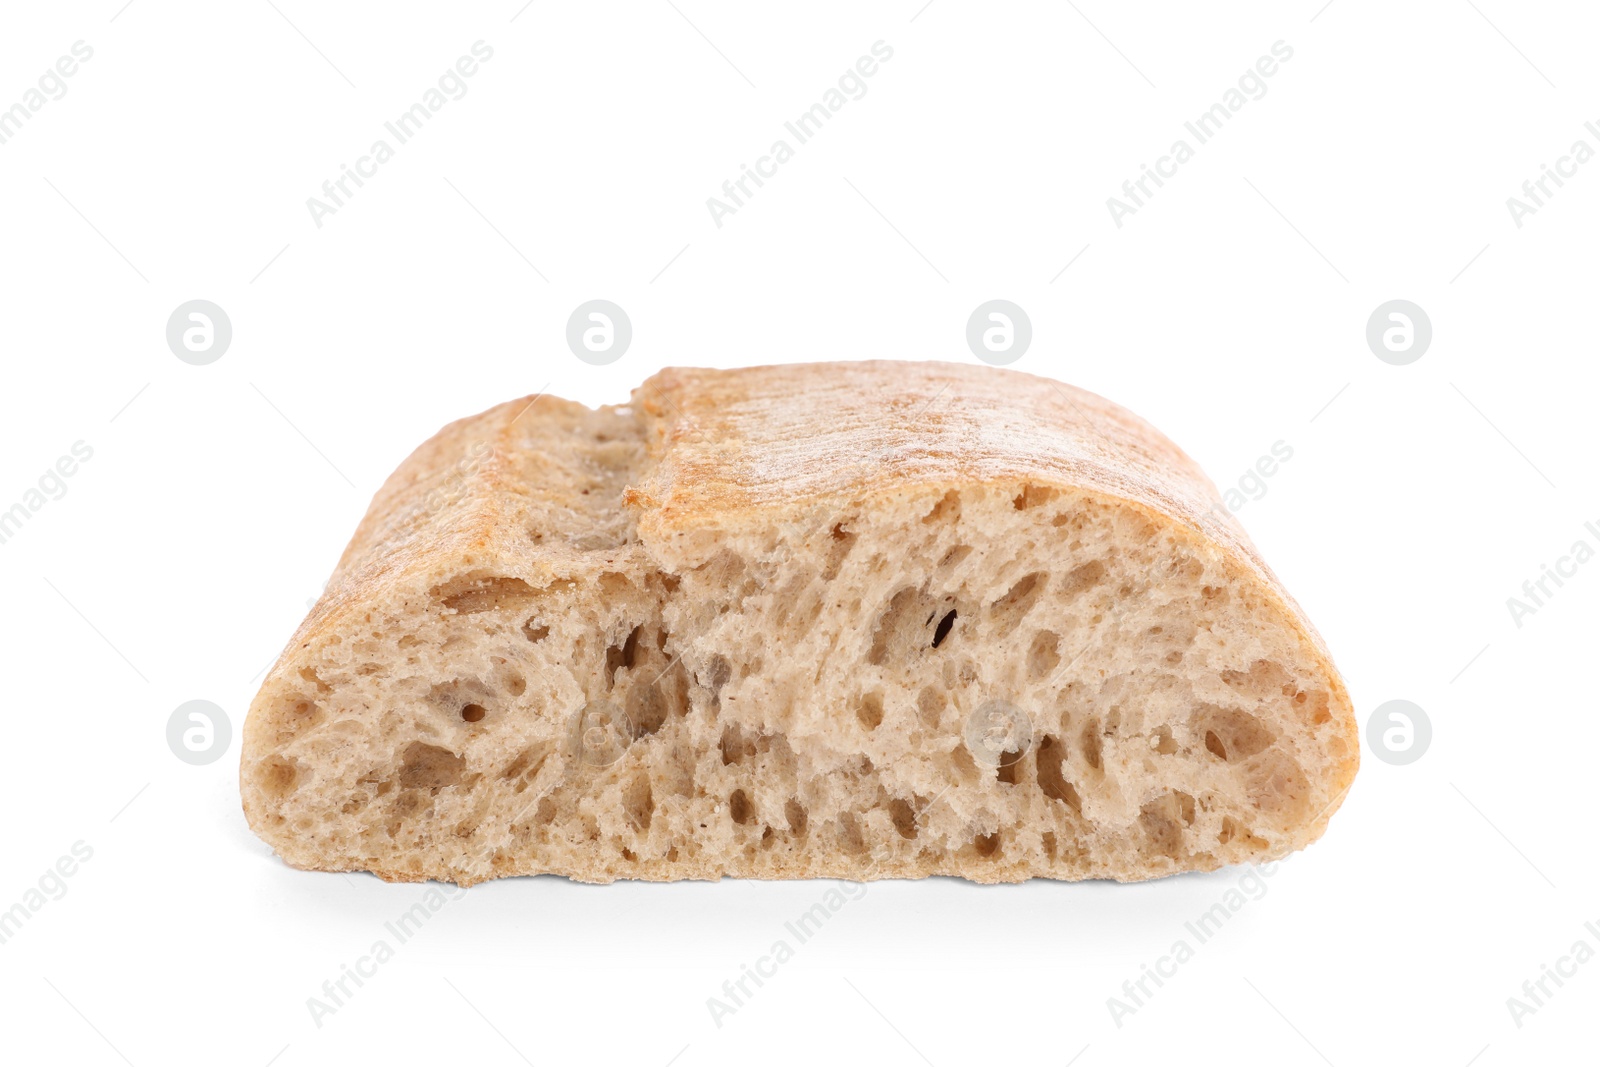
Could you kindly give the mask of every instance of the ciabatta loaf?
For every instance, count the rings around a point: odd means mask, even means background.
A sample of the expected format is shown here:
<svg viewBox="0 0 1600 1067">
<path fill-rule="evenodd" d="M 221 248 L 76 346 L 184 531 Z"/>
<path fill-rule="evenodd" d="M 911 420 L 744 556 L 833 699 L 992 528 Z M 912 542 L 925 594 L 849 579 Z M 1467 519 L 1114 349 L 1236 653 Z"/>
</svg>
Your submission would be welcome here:
<svg viewBox="0 0 1600 1067">
<path fill-rule="evenodd" d="M 1349 697 L 1316 632 L 1262 561 L 1197 464 L 1141 419 L 1093 394 L 1010 370 L 932 363 L 871 362 L 660 372 L 622 406 L 593 410 L 548 396 L 513 401 L 447 427 L 408 458 L 379 491 L 328 586 L 254 699 L 244 731 L 240 786 L 249 823 L 293 867 L 467 883 L 544 871 L 581 879 L 962 877 L 983 882 L 1046 878 L 1135 880 L 1281 855 L 1317 839 L 1357 773 L 1358 743 Z"/>
</svg>

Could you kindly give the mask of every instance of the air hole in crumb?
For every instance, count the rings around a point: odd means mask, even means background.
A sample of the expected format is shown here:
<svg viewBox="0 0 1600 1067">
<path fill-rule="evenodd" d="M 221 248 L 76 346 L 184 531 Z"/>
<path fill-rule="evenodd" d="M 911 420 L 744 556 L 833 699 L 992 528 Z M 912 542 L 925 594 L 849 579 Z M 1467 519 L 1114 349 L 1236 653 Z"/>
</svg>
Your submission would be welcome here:
<svg viewBox="0 0 1600 1067">
<path fill-rule="evenodd" d="M 402 764 L 398 776 L 401 787 L 407 789 L 422 788 L 436 792 L 442 788 L 455 785 L 459 782 L 465 767 L 465 759 L 441 747 L 416 741 L 409 744 L 402 754 Z"/>
<path fill-rule="evenodd" d="M 626 701 L 626 713 L 629 721 L 633 726 L 637 737 L 642 738 L 656 733 L 665 722 L 669 712 L 668 703 L 658 684 L 637 684 L 629 690 Z"/>
<path fill-rule="evenodd" d="M 1081 800 L 1074 786 L 1064 778 L 1065 746 L 1053 736 L 1045 735 L 1035 752 L 1036 774 L 1041 791 L 1047 798 L 1064 803 L 1075 812 L 1080 813 L 1082 809 Z"/>
<path fill-rule="evenodd" d="M 285 716 L 278 732 L 279 745 L 286 743 L 301 732 L 311 727 L 320 725 L 324 719 L 324 714 L 317 703 L 303 699 L 294 705 L 289 715 Z"/>
<path fill-rule="evenodd" d="M 989 611 L 996 616 L 1015 616 L 1021 619 L 1034 604 L 1045 583 L 1046 575 L 1043 571 L 1035 571 L 1031 574 L 1024 574 L 1010 589 L 1006 590 L 1005 596 L 989 605 Z"/>
<path fill-rule="evenodd" d="M 1173 737 L 1171 729 L 1165 725 L 1161 725 L 1151 737 L 1151 747 L 1160 754 L 1169 755 L 1177 752 L 1179 746 Z"/>
<path fill-rule="evenodd" d="M 1090 767 L 1096 770 L 1102 769 L 1102 738 L 1100 730 L 1100 722 L 1096 719 L 1091 719 L 1084 727 L 1080 739 L 1086 761 Z"/>
<path fill-rule="evenodd" d="M 1273 731 L 1253 715 L 1238 709 L 1225 709 L 1210 705 L 1201 705 L 1194 714 L 1193 722 L 1205 730 L 1206 746 L 1211 753 L 1226 761 L 1233 762 L 1249 758 L 1269 748 L 1277 739 Z"/>
<path fill-rule="evenodd" d="M 932 647 L 937 649 L 949 634 L 957 618 L 957 612 L 952 608 L 940 621 L 936 629 L 932 642 Z"/>
<path fill-rule="evenodd" d="M 949 490 L 940 500 L 921 520 L 925 524 L 932 524 L 937 522 L 952 521 L 959 519 L 961 512 L 961 502 L 960 495 L 954 490 Z"/>
<path fill-rule="evenodd" d="M 1057 490 L 1047 487 L 1025 484 L 1022 490 L 1013 500 L 1013 507 L 1018 510 L 1026 510 L 1046 504 L 1058 495 Z"/>
<path fill-rule="evenodd" d="M 1078 566 L 1069 572 L 1061 584 L 1060 595 L 1069 597 L 1078 595 L 1101 582 L 1106 575 L 1106 568 L 1103 562 L 1096 560 Z"/>
<path fill-rule="evenodd" d="M 785 801 L 785 817 L 791 833 L 802 836 L 806 833 L 808 825 L 808 811 L 795 797 Z"/>
<path fill-rule="evenodd" d="M 846 558 L 856 543 L 857 535 L 850 531 L 843 522 L 834 524 L 830 532 L 830 540 L 825 552 L 821 576 L 824 581 L 831 581 L 836 578 Z"/>
<path fill-rule="evenodd" d="M 844 812 L 839 816 L 838 825 L 838 838 L 844 851 L 853 854 L 862 854 L 866 848 L 865 842 L 854 814 L 850 812 Z"/>
<path fill-rule="evenodd" d="M 868 663 L 878 666 L 888 661 L 892 652 L 897 660 L 927 640 L 926 627 L 931 624 L 936 613 L 934 598 L 914 587 L 906 586 L 896 591 L 878 617 L 867 656 Z"/>
<path fill-rule="evenodd" d="M 1036 634 L 1030 646 L 1027 661 L 1028 672 L 1031 679 L 1037 681 L 1048 675 L 1059 665 L 1061 658 L 1059 651 L 1060 636 L 1053 631 L 1043 630 Z"/>
<path fill-rule="evenodd" d="M 484 719 L 487 713 L 486 709 L 481 705 L 473 703 L 469 703 L 462 707 L 460 715 L 464 721 L 476 723 Z"/>
<path fill-rule="evenodd" d="M 315 685 L 318 693 L 325 694 L 332 692 L 332 687 L 325 682 L 313 667 L 304 667 L 298 673 L 302 679 Z"/>
<path fill-rule="evenodd" d="M 731 677 L 731 667 L 727 659 L 720 654 L 713 654 L 708 661 L 708 671 L 707 684 L 714 694 L 720 694 L 721 689 L 727 684 Z"/>
<path fill-rule="evenodd" d="M 429 592 L 445 609 L 460 614 L 470 614 L 506 608 L 524 607 L 538 596 L 538 591 L 520 578 L 501 576 L 463 577 L 435 587 Z"/>
<path fill-rule="evenodd" d="M 937 566 L 940 571 L 951 568 L 961 563 L 973 550 L 971 545 L 959 544 L 950 548 L 940 560 Z"/>
<path fill-rule="evenodd" d="M 990 834 L 976 837 L 973 841 L 973 847 L 979 856 L 987 858 L 997 854 L 1000 844 L 1000 833 L 997 831 Z"/>
<path fill-rule="evenodd" d="M 731 817 L 735 823 L 742 825 L 749 824 L 753 816 L 753 808 L 749 798 L 745 791 L 737 788 L 730 796 L 729 801 Z"/>
<path fill-rule="evenodd" d="M 617 672 L 621 669 L 630 669 L 637 663 L 638 641 L 642 626 L 634 626 L 621 645 L 610 645 L 606 651 L 606 668 L 608 685 L 614 685 Z"/>
<path fill-rule="evenodd" d="M 436 684 L 429 689 L 428 702 L 440 712 L 449 716 L 458 716 L 466 721 L 473 722 L 479 721 L 497 694 L 492 689 L 475 678 L 456 678 L 450 682 Z M 477 713 L 468 712 L 473 706 L 479 709 Z M 471 714 L 478 714 L 476 719 Z"/>
<path fill-rule="evenodd" d="M 894 827 L 901 837 L 908 839 L 914 839 L 917 835 L 917 827 L 915 815 L 910 804 L 904 798 L 895 798 L 890 802 L 889 811 Z"/>
<path fill-rule="evenodd" d="M 1164 794 L 1142 805 L 1138 822 L 1156 852 L 1178 859 L 1183 853 L 1185 829 L 1193 824 L 1195 816 L 1195 803 L 1192 796 L 1181 791 Z"/>
<path fill-rule="evenodd" d="M 626 788 L 623 799 L 625 810 L 631 822 L 643 833 L 650 829 L 654 808 L 654 803 L 649 776 L 642 774 L 635 777 Z"/>
<path fill-rule="evenodd" d="M 738 764 L 754 756 L 764 748 L 763 739 L 761 735 L 747 731 L 736 723 L 724 728 L 719 744 L 723 765 Z"/>
<path fill-rule="evenodd" d="M 537 625 L 535 619 L 530 618 L 523 623 L 522 630 L 524 636 L 531 642 L 537 643 L 545 639 L 549 633 L 549 627 L 545 625 Z"/>
<path fill-rule="evenodd" d="M 875 730 L 881 723 L 884 716 L 882 693 L 872 692 L 864 695 L 856 709 L 857 719 L 869 730 Z"/>
<path fill-rule="evenodd" d="M 918 713 L 924 725 L 931 729 L 938 726 L 947 705 L 947 699 L 943 691 L 927 685 L 919 693 L 917 700 Z"/>
<path fill-rule="evenodd" d="M 1310 799 L 1310 782 L 1297 762 L 1280 750 L 1274 750 L 1250 761 L 1245 770 L 1245 785 L 1251 804 L 1257 809 L 1292 818 L 1303 812 Z"/>
<path fill-rule="evenodd" d="M 257 774 L 259 785 L 263 792 L 276 799 L 281 799 L 294 789 L 299 776 L 296 763 L 278 756 L 273 756 L 261 762 Z"/>
<path fill-rule="evenodd" d="M 1262 697 L 1274 691 L 1289 696 L 1295 692 L 1291 674 L 1282 664 L 1266 659 L 1256 659 L 1247 670 L 1225 670 L 1220 673 L 1221 680 L 1232 688 Z"/>
<path fill-rule="evenodd" d="M 1031 609 L 1044 590 L 1048 576 L 1042 572 L 1032 572 L 1018 580 L 1002 597 L 990 605 L 990 612 L 1001 624 L 1003 633 L 1014 629 Z"/>
<path fill-rule="evenodd" d="M 500 774 L 501 779 L 515 779 L 520 777 L 531 768 L 535 776 L 543 764 L 546 754 L 539 751 L 535 748 L 529 748 L 522 751 Z"/>
</svg>

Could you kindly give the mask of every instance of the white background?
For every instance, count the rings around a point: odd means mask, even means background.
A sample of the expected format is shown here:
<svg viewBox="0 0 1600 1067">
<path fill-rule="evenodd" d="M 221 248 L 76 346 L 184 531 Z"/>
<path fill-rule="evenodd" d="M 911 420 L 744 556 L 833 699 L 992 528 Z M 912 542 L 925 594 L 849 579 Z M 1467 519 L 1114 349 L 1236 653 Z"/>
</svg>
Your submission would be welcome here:
<svg viewBox="0 0 1600 1067">
<path fill-rule="evenodd" d="M 1287 4 L 720 4 L 703 0 L 433 4 L 95 2 L 6 6 L 0 31 L 0 108 L 12 105 L 79 39 L 94 55 L 0 150 L 1 510 L 18 502 L 78 440 L 94 454 L 0 551 L 7 703 L 0 910 L 16 903 L 79 840 L 94 853 L 0 950 L 0 1047 L 11 1062 L 288 1064 L 348 1062 L 873 1062 L 1497 1064 L 1591 1060 L 1600 963 L 1586 965 L 1518 1028 L 1505 1002 L 1600 920 L 1591 786 L 1599 742 L 1592 671 L 1600 562 L 1587 565 L 1519 628 L 1505 602 L 1600 521 L 1594 473 L 1596 160 L 1517 228 L 1505 202 L 1600 120 L 1595 11 L 1583 5 L 1341 0 Z M 1384 700 L 1415 700 L 1433 720 L 1433 746 L 1410 767 L 1371 756 L 1322 842 L 1280 866 L 1268 886 L 1120 1027 L 1106 1004 L 1244 876 L 1240 869 L 1138 885 L 873 883 L 719 1029 L 705 1006 L 828 888 L 824 883 L 581 886 L 543 877 L 488 883 L 455 899 L 320 1028 L 306 1008 L 426 887 L 288 870 L 244 826 L 236 788 L 238 728 L 259 678 L 307 609 L 382 479 L 441 423 L 543 388 L 588 403 L 617 402 L 655 368 L 869 357 L 973 361 L 962 332 L 973 307 L 998 296 L 1028 309 L 1035 341 L 1016 367 L 1089 387 L 1145 415 L 1230 486 L 1279 440 L 1294 453 L 1239 518 L 1327 638 L 1365 721 Z M 719 229 L 704 204 L 881 39 L 895 54 L 826 128 Z M 480 39 L 495 53 L 414 140 L 318 229 L 305 204 Z M 1105 204 L 1280 39 L 1294 58 L 1121 229 Z M 610 367 L 584 365 L 564 345 L 566 316 L 596 296 L 628 309 L 634 345 Z M 1418 302 L 1434 323 L 1432 348 L 1408 367 L 1380 363 L 1363 339 L 1368 314 L 1394 297 Z M 198 697 L 234 718 L 231 750 L 204 768 L 174 759 L 163 732 L 174 707 Z M 195 297 L 226 309 L 235 338 L 214 365 L 188 366 L 166 348 L 168 314 Z"/>
</svg>

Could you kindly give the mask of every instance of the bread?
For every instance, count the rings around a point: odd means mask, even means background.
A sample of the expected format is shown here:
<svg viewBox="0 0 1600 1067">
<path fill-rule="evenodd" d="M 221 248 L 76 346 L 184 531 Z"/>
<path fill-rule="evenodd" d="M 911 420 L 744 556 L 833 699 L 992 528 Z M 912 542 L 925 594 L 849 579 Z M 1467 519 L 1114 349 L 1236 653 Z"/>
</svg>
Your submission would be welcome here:
<svg viewBox="0 0 1600 1067">
<path fill-rule="evenodd" d="M 553 873 L 580 880 L 957 876 L 985 883 L 1045 878 L 1135 880 L 1280 856 L 1319 837 L 1358 769 L 1358 738 L 1348 695 L 1321 641 L 1191 459 L 1137 416 L 1085 391 L 1003 369 L 935 363 L 863 362 L 713 370 L 667 369 L 643 384 L 628 405 L 593 410 L 548 396 L 521 399 L 449 425 L 402 464 L 377 494 L 322 596 L 266 679 L 244 725 L 240 788 L 249 825 L 293 867 L 470 883 L 512 874 Z"/>
</svg>

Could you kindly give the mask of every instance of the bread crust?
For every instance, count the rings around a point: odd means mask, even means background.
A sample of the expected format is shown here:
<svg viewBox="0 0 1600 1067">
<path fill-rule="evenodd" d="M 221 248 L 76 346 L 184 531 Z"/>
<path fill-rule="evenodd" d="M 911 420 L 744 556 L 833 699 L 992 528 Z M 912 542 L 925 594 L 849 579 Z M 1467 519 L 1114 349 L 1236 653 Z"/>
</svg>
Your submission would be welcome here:
<svg viewBox="0 0 1600 1067">
<path fill-rule="evenodd" d="M 665 568 L 711 549 L 702 540 L 803 506 L 920 491 L 1006 485 L 1073 491 L 1138 511 L 1272 606 L 1327 684 L 1331 714 L 1348 742 L 1325 791 L 1333 799 L 1306 825 L 1296 848 L 1318 838 L 1357 774 L 1359 745 L 1351 700 L 1320 635 L 1259 554 L 1198 464 L 1140 417 L 1091 392 L 1016 371 L 934 362 L 867 361 L 744 368 L 663 370 L 636 389 L 630 404 L 600 409 L 600 414 L 637 435 L 609 509 L 552 465 L 556 431 L 595 415 L 583 406 L 541 395 L 517 399 L 448 425 L 405 460 L 378 491 L 327 586 L 268 675 L 246 721 L 240 787 L 248 820 L 257 832 L 279 845 L 285 832 L 268 824 L 271 804 L 244 771 L 273 749 L 264 704 L 296 680 L 320 648 L 361 626 L 361 616 L 373 602 L 419 600 L 467 566 L 519 576 L 533 586 L 593 579 L 599 570 L 645 559 Z M 843 860 L 781 875 L 792 877 L 845 877 L 858 868 Z M 435 877 L 440 872 L 389 868 L 375 872 L 395 881 Z M 718 877 L 716 863 L 686 865 L 673 877 Z M 610 532 L 599 548 L 583 542 L 597 527 Z M 550 535 L 529 543 L 529 523 Z"/>
</svg>

